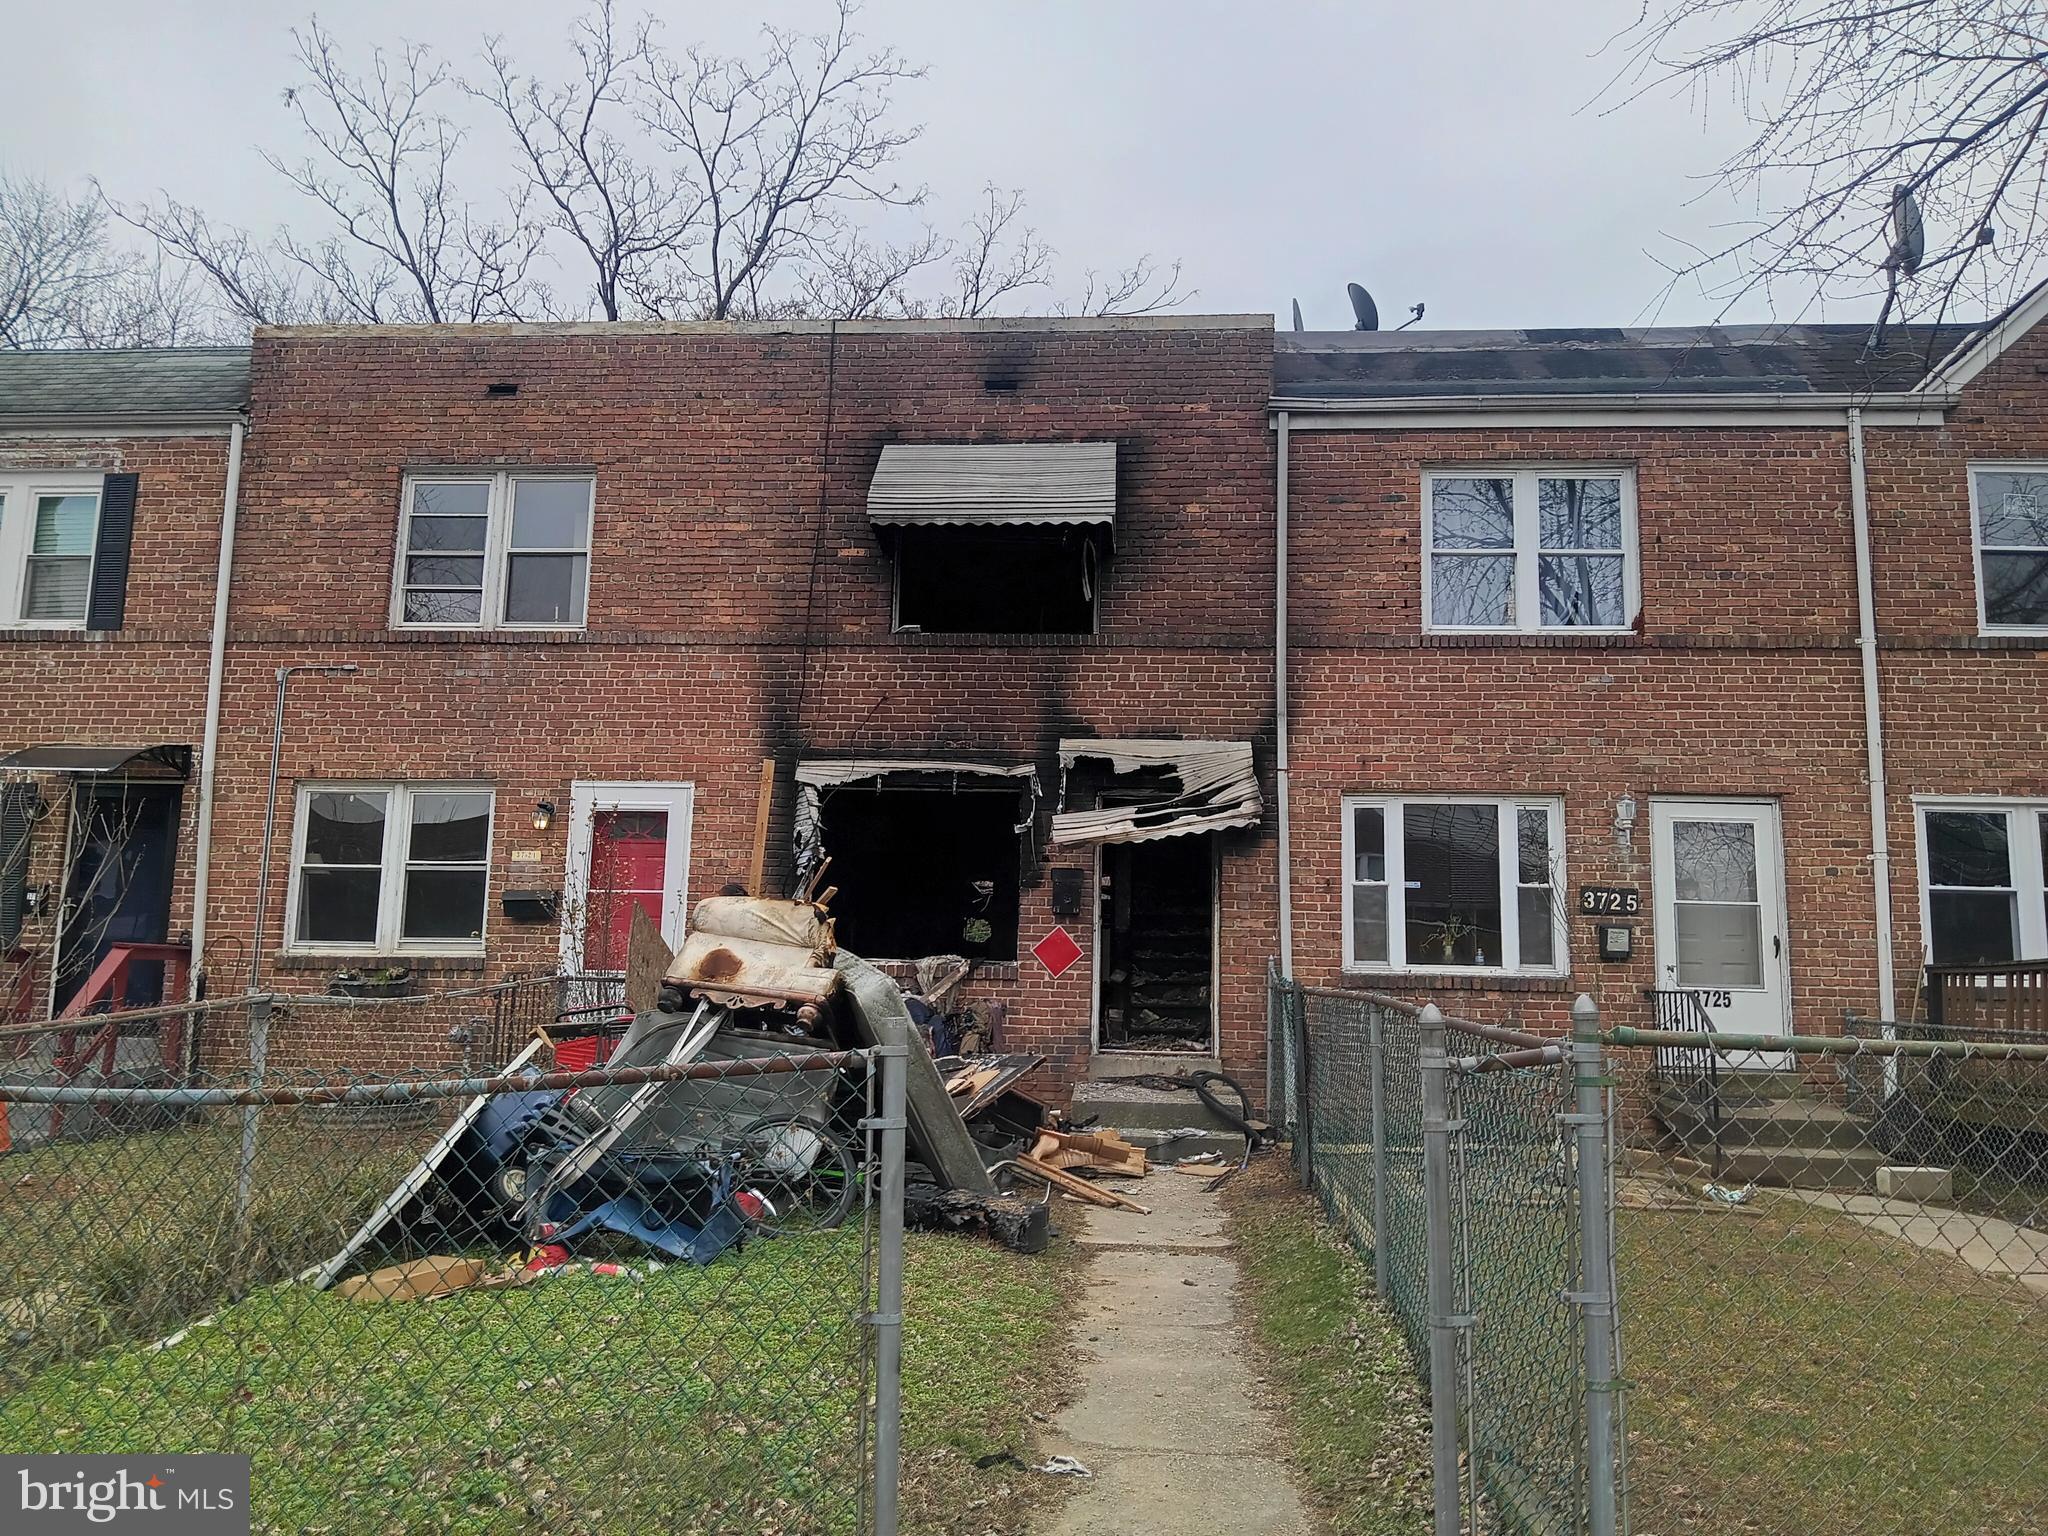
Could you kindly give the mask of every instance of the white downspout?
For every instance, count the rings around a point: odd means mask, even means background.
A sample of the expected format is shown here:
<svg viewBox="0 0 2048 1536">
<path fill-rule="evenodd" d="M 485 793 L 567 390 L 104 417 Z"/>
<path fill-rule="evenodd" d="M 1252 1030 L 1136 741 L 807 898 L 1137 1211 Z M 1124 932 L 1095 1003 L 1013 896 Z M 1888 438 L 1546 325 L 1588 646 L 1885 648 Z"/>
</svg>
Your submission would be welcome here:
<svg viewBox="0 0 2048 1536">
<path fill-rule="evenodd" d="M 1859 636 L 1871 828 L 1873 890 L 1880 1017 L 1887 1022 L 1897 1018 L 1892 925 L 1892 900 L 1885 764 L 1874 597 L 1873 566 L 1861 411 L 1852 407 L 1847 411 L 1849 460 L 1858 601 Z"/>
<path fill-rule="evenodd" d="M 202 744 L 193 887 L 192 962 L 189 968 L 188 997 L 196 999 L 204 981 L 203 968 L 208 927 L 210 856 L 215 789 L 217 745 L 223 689 L 231 577 L 245 427 L 240 419 L 232 423 L 220 534 L 211 638 L 210 662 Z"/>
<path fill-rule="evenodd" d="M 1293 920 L 1291 882 L 1291 815 L 1289 761 L 1288 636 L 1289 414 L 1284 410 L 1277 413 L 1275 692 L 1280 964 L 1283 977 L 1294 977 Z"/>
</svg>

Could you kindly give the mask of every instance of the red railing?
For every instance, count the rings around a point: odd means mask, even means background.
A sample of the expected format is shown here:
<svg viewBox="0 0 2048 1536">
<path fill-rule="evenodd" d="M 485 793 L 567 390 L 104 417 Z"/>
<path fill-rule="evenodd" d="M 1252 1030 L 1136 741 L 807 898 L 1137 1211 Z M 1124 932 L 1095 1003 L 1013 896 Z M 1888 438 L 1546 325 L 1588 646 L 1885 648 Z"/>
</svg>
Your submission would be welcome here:
<svg viewBox="0 0 2048 1536">
<path fill-rule="evenodd" d="M 190 946 L 165 943 L 131 943 L 112 946 L 54 1022 L 58 1038 L 53 1066 L 56 1085 L 68 1086 L 96 1065 L 103 1080 L 113 1079 L 123 1026 L 118 1018 L 99 1023 L 95 1013 L 118 1011 L 125 1002 L 133 969 L 138 963 L 163 965 L 163 997 L 181 998 L 189 980 Z M 156 1038 L 162 1068 L 173 1077 L 182 1070 L 186 1017 L 174 1012 L 146 1026 Z M 53 1136 L 61 1134 L 64 1109 L 60 1104 L 53 1109 Z"/>
</svg>

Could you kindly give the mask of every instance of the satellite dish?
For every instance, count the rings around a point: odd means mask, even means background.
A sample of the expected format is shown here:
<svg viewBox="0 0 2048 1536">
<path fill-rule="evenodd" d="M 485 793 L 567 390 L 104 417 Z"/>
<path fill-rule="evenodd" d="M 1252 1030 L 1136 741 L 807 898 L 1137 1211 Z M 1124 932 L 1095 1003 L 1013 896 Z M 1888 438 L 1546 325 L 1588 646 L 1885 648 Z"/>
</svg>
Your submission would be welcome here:
<svg viewBox="0 0 2048 1536">
<path fill-rule="evenodd" d="M 1298 300 L 1291 300 L 1292 314 L 1292 329 L 1297 332 L 1305 330 L 1302 312 Z"/>
<path fill-rule="evenodd" d="M 1924 227 L 1920 211 L 1910 186 L 1902 184 L 1893 189 L 1891 217 L 1892 244 L 1886 261 L 1887 268 L 1910 275 L 1919 269 L 1925 253 Z"/>
<path fill-rule="evenodd" d="M 1347 292 L 1356 317 L 1355 329 L 1361 331 L 1375 331 L 1379 329 L 1378 311 L 1371 296 L 1359 283 L 1347 283 Z"/>
</svg>

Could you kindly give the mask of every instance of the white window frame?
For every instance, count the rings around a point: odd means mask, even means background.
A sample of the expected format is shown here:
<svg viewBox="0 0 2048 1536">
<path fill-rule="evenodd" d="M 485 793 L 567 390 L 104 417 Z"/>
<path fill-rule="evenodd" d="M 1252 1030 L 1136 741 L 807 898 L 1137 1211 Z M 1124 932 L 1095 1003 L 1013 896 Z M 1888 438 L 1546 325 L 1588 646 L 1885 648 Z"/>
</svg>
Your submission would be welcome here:
<svg viewBox="0 0 2048 1536">
<path fill-rule="evenodd" d="M 1493 635 L 1554 634 L 1612 635 L 1632 633 L 1641 609 L 1640 570 L 1635 473 L 1633 467 L 1611 464 L 1525 464 L 1445 465 L 1426 468 L 1421 481 L 1422 628 L 1428 633 Z M 1612 478 L 1620 481 L 1622 533 L 1620 550 L 1600 552 L 1606 557 L 1621 556 L 1624 580 L 1624 620 L 1616 626 L 1545 626 L 1542 622 L 1539 575 L 1541 551 L 1537 483 L 1540 479 Z M 1440 625 L 1434 617 L 1434 582 L 1433 487 L 1439 479 L 1507 479 L 1514 482 L 1514 622 L 1507 625 Z M 1496 559 L 1509 553 L 1502 550 L 1492 552 Z"/>
<path fill-rule="evenodd" d="M 1984 474 L 2026 474 L 2048 476 L 2048 462 L 2035 461 L 1973 461 L 1967 466 L 1968 498 L 1979 633 L 1983 636 L 2048 636 L 2048 625 L 1995 624 L 1989 621 L 1983 563 L 1985 550 L 1980 512 L 1979 478 Z M 1994 546 L 1999 549 L 2019 549 L 2027 546 Z"/>
<path fill-rule="evenodd" d="M 97 473 L 27 471 L 0 475 L 0 627 L 35 630 L 85 630 L 90 616 L 92 579 L 95 574 L 99 524 L 104 498 L 104 475 Z M 26 614 L 27 590 L 38 497 L 91 495 L 95 503 L 92 544 L 88 557 L 86 609 L 74 620 L 29 619 Z"/>
<path fill-rule="evenodd" d="M 1341 802 L 1341 879 L 1342 967 L 1347 972 L 1359 974 L 1502 977 L 1511 976 L 1561 977 L 1570 975 L 1569 925 L 1566 901 L 1563 798 L 1543 795 L 1418 794 L 1361 794 L 1344 796 Z M 1409 963 L 1406 953 L 1404 814 L 1407 805 L 1485 805 L 1495 807 L 1500 817 L 1502 941 L 1501 964 L 1486 966 L 1447 966 Z M 1520 953 L 1518 813 L 1524 809 L 1543 809 L 1549 819 L 1553 938 L 1553 962 L 1547 966 L 1522 965 Z M 1355 814 L 1360 808 L 1381 810 L 1385 840 L 1388 937 L 1388 961 L 1361 961 L 1354 956 L 1353 889 Z"/>
<path fill-rule="evenodd" d="M 471 781 L 349 781 L 302 781 L 296 789 L 286 905 L 284 953 L 296 955 L 375 956 L 478 956 L 485 953 L 489 927 L 496 826 L 496 799 L 493 785 Z M 376 939 L 369 943 L 346 944 L 302 941 L 298 937 L 306 834 L 311 796 L 326 793 L 377 793 L 387 796 L 381 862 Z M 483 862 L 485 882 L 482 924 L 477 939 L 404 940 L 400 935 L 413 797 L 438 793 L 483 794 L 489 805 L 486 847 Z M 394 827 L 403 829 L 399 840 L 390 836 Z"/>
<path fill-rule="evenodd" d="M 393 629 L 434 631 L 494 629 L 549 632 L 580 632 L 587 629 L 596 508 L 596 477 L 592 472 L 543 469 L 479 469 L 467 470 L 449 469 L 408 473 L 403 479 L 388 622 Z M 439 484 L 470 484 L 488 482 L 483 579 L 478 623 L 449 623 L 405 620 L 406 563 L 416 487 Z M 503 614 L 507 600 L 514 482 L 579 483 L 589 487 L 580 596 L 581 621 L 574 623 L 508 621 Z M 537 553 L 574 553 L 550 548 Z"/>
<path fill-rule="evenodd" d="M 1918 875 L 1922 963 L 1935 964 L 1932 953 L 1930 858 L 1926 819 L 1929 812 L 2000 813 L 2006 816 L 2009 857 L 2008 877 L 2015 895 L 2019 934 L 2017 963 L 2048 959 L 2048 867 L 2044 867 L 2040 835 L 2034 819 L 2048 810 L 2048 798 L 1915 795 L 1913 799 L 1918 856 Z M 2005 888 L 1973 887 L 1981 891 Z"/>
</svg>

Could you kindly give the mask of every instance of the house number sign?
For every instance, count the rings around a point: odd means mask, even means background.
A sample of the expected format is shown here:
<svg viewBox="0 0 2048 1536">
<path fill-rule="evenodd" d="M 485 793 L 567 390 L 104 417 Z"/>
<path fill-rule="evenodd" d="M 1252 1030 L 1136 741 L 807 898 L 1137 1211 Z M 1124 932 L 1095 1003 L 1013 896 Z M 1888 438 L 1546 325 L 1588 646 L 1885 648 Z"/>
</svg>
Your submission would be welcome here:
<svg viewBox="0 0 2048 1536">
<path fill-rule="evenodd" d="M 1579 887 L 1579 910 L 1582 915 L 1602 917 L 1639 915 L 1641 908 L 1638 888 L 1587 885 Z"/>
</svg>

